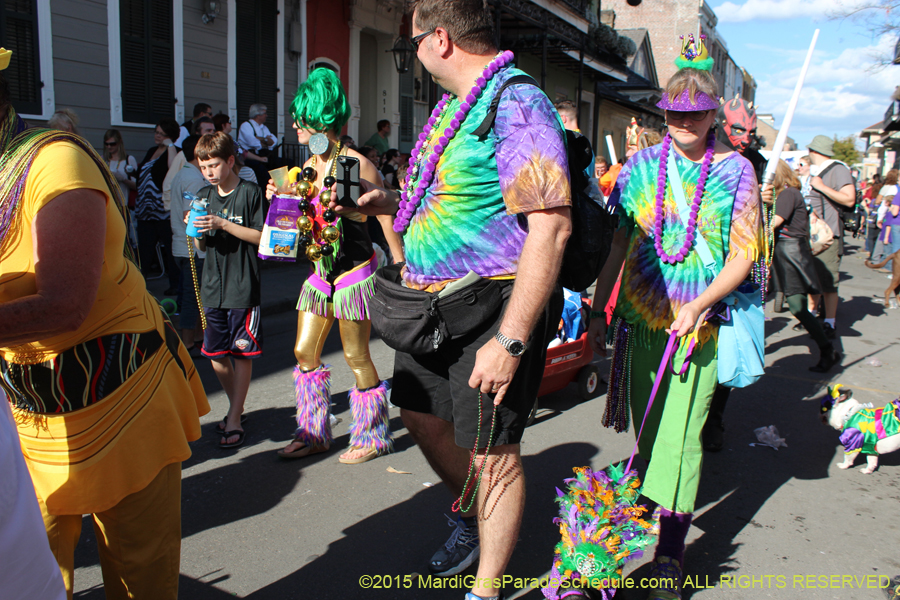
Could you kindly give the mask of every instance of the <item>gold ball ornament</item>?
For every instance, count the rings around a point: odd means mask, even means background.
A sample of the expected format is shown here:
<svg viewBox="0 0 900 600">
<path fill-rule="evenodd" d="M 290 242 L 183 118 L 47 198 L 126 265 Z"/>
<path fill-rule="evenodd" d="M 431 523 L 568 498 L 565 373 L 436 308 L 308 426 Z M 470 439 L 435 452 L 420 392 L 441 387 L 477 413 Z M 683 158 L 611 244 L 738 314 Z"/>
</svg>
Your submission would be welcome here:
<svg viewBox="0 0 900 600">
<path fill-rule="evenodd" d="M 320 192 L 320 200 L 323 206 L 327 206 L 331 202 L 332 196 L 332 191 L 329 189 L 325 189 Z"/>
<path fill-rule="evenodd" d="M 329 243 L 333 243 L 337 241 L 340 237 L 340 230 L 333 226 L 328 226 L 323 229 L 321 233 L 321 237 L 325 242 Z"/>
<path fill-rule="evenodd" d="M 297 219 L 297 225 L 298 229 L 302 232 L 308 232 L 312 230 L 313 226 L 313 221 L 308 217 L 304 215 Z"/>
<path fill-rule="evenodd" d="M 322 256 L 321 250 L 321 246 L 317 244 L 310 244 L 306 249 L 306 255 L 309 260 L 313 262 L 316 262 L 320 260 Z"/>
<path fill-rule="evenodd" d="M 307 181 L 299 181 L 296 188 L 298 194 L 303 197 L 307 197 L 310 193 L 312 189 L 311 184 Z"/>
</svg>

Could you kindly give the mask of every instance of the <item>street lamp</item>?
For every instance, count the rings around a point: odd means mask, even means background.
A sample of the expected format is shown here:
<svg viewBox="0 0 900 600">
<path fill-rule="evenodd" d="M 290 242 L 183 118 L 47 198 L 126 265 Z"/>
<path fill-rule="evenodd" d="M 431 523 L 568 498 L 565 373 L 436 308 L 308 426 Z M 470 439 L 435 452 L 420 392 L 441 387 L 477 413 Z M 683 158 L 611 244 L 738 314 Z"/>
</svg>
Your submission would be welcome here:
<svg viewBox="0 0 900 600">
<path fill-rule="evenodd" d="M 221 2 L 214 0 L 206 0 L 203 4 L 203 12 L 201 16 L 201 19 L 204 24 L 212 23 L 219 14 L 221 10 Z"/>
<path fill-rule="evenodd" d="M 400 35 L 396 40 L 392 48 L 386 51 L 393 53 L 396 68 L 398 73 L 401 74 L 408 72 L 412 61 L 412 58 L 415 53 L 415 48 L 409 38 L 404 35 Z"/>
</svg>

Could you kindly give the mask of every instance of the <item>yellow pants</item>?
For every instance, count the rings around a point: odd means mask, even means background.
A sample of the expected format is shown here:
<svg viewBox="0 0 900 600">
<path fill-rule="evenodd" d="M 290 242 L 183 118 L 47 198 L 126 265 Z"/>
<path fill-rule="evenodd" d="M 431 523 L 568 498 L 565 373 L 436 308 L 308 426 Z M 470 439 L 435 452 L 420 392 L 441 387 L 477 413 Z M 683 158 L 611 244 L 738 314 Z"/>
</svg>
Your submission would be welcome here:
<svg viewBox="0 0 900 600">
<path fill-rule="evenodd" d="M 178 593 L 181 539 L 181 462 L 176 462 L 163 468 L 147 487 L 126 497 L 114 507 L 92 515 L 97 540 L 106 596 L 107 600 L 149 599 L 158 600 L 176 600 Z M 74 553 L 82 529 L 82 515 L 49 515 L 45 504 L 38 498 L 51 549 L 57 560 L 65 583 L 68 599 L 72 600 L 74 583 Z"/>
</svg>

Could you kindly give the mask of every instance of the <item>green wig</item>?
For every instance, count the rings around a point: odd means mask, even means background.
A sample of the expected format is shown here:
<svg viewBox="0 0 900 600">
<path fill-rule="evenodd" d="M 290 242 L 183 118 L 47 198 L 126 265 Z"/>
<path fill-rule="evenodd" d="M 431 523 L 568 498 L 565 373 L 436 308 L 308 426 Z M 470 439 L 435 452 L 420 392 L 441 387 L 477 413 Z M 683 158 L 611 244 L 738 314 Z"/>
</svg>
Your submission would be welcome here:
<svg viewBox="0 0 900 600">
<path fill-rule="evenodd" d="M 328 68 L 320 67 L 312 71 L 306 81 L 299 86 L 290 108 L 295 121 L 302 126 L 318 130 L 330 129 L 338 134 L 350 118 L 351 112 L 344 89 L 336 73 Z"/>
</svg>

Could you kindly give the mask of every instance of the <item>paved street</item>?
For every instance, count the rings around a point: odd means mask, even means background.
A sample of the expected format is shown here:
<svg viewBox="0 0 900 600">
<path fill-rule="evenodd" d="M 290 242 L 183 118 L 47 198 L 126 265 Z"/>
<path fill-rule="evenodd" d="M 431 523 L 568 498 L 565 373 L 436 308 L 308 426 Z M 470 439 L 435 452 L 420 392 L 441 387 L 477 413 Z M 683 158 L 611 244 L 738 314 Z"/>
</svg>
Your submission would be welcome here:
<svg viewBox="0 0 900 600">
<path fill-rule="evenodd" d="M 332 451 L 299 461 L 280 461 L 274 452 L 291 438 L 293 427 L 292 369 L 296 314 L 289 308 L 299 289 L 303 268 L 284 265 L 265 269 L 264 357 L 256 362 L 248 403 L 247 443 L 237 451 L 220 451 L 214 425 L 226 412 L 227 402 L 207 361 L 198 361 L 213 411 L 202 419 L 204 437 L 193 444 L 194 456 L 184 464 L 181 599 L 214 600 L 238 597 L 256 600 L 325 599 L 463 599 L 464 590 L 421 590 L 414 575 L 411 589 L 396 589 L 405 575 L 427 573 L 427 561 L 452 530 L 446 525 L 452 500 L 402 426 L 397 409 L 390 410 L 397 452 L 362 465 L 344 466 L 336 460 L 348 443 L 350 370 L 344 363 L 335 327 L 326 345 L 326 362 L 333 364 L 334 413 L 342 419 Z M 767 326 L 767 374 L 757 385 L 733 393 L 726 414 L 726 450 L 707 456 L 686 558 L 686 572 L 710 588 L 687 589 L 685 596 L 704 600 L 766 598 L 883 599 L 881 589 L 866 588 L 866 576 L 900 575 L 900 453 L 881 457 L 881 466 L 873 476 L 835 467 L 842 455 L 837 432 L 820 424 L 817 404 L 826 383 L 833 380 L 856 390 L 856 399 L 881 407 L 900 393 L 899 310 L 886 311 L 872 298 L 887 286 L 885 276 L 865 268 L 860 253 L 845 256 L 838 325 L 844 368 L 825 377 L 807 371 L 816 360 L 808 335 L 791 331 L 790 314 L 773 315 Z M 558 531 L 551 521 L 556 514 L 555 491 L 574 466 L 591 465 L 595 470 L 628 457 L 634 437 L 600 427 L 606 391 L 590 402 L 580 402 L 573 386 L 542 399 L 537 422 L 526 432 L 523 449 L 527 478 L 527 505 L 520 540 L 508 572 L 516 578 L 541 578 L 547 574 Z M 86 521 L 77 561 L 76 599 L 104 598 L 93 530 Z M 778 450 L 752 446 L 755 427 L 776 425 L 789 446 Z M 374 360 L 384 378 L 392 373 L 392 353 L 380 340 L 372 339 Z M 388 576 L 391 589 L 360 589 L 362 575 Z M 647 576 L 650 554 L 628 567 L 636 581 Z M 541 598 L 540 592 L 508 586 L 505 593 L 529 600 Z M 744 589 L 718 586 L 721 577 L 737 577 Z M 632 589 L 615 597 L 642 600 L 647 593 Z M 870 366 L 873 357 L 885 366 Z"/>
</svg>

